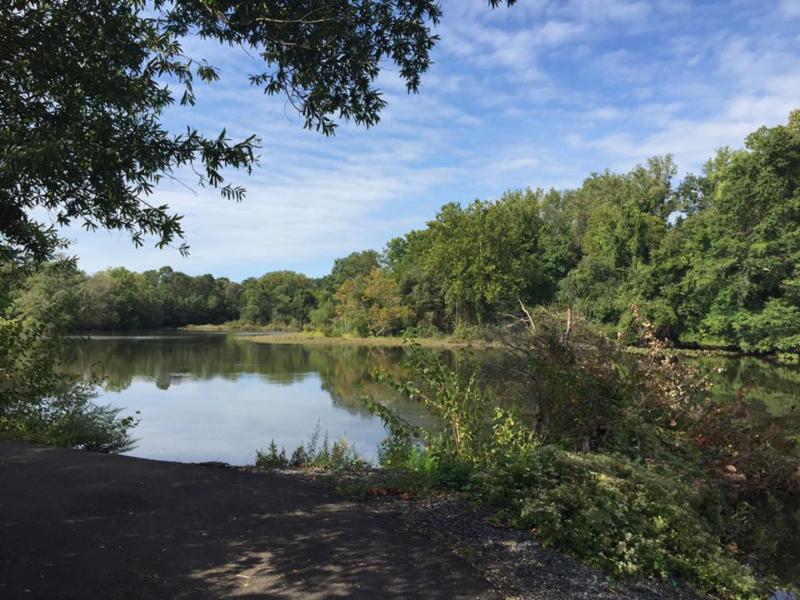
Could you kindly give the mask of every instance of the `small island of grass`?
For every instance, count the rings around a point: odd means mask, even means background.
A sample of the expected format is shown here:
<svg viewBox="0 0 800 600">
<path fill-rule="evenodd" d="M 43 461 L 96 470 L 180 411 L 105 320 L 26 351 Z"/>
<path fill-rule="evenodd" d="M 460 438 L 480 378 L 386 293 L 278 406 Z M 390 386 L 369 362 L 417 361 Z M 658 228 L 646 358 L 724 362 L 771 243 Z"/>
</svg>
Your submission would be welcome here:
<svg viewBox="0 0 800 600">
<path fill-rule="evenodd" d="M 402 347 L 411 343 L 412 339 L 414 344 L 428 348 L 450 349 L 471 348 L 484 348 L 499 347 L 499 344 L 493 341 L 482 339 L 463 339 L 451 336 L 411 338 L 396 336 L 373 336 L 369 337 L 355 336 L 328 336 L 320 332 L 275 332 L 262 335 L 247 336 L 247 341 L 263 344 L 290 344 L 330 346 Z"/>
</svg>

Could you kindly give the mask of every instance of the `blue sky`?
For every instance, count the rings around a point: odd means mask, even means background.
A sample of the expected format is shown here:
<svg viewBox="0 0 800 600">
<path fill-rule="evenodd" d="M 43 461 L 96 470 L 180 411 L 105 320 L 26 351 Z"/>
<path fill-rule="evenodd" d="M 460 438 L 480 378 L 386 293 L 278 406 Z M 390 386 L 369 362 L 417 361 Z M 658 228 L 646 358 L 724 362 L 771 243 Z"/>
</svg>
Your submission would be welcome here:
<svg viewBox="0 0 800 600">
<path fill-rule="evenodd" d="M 368 130 L 344 124 L 334 139 L 303 130 L 301 121 L 284 98 L 267 96 L 247 84 L 247 75 L 258 68 L 245 53 L 196 40 L 185 43 L 186 52 L 221 68 L 221 82 L 199 88 L 195 108 L 175 110 L 168 115 L 169 126 L 181 131 L 188 123 L 215 135 L 225 126 L 233 138 L 255 133 L 263 140 L 260 165 L 252 176 L 232 173 L 232 180 L 248 188 L 247 198 L 241 205 L 221 199 L 215 191 L 171 182 L 159 187 L 154 199 L 182 213 L 191 255 L 185 258 L 173 249 L 134 248 L 124 234 L 65 230 L 83 269 L 90 272 L 120 264 L 139 271 L 168 264 L 191 274 L 211 273 L 239 279 L 277 269 L 292 269 L 316 276 L 327 273 L 335 258 L 365 248 L 381 249 L 387 240 L 424 225 L 443 203 L 496 198 L 506 190 L 527 187 L 575 187 L 592 171 L 625 170 L 653 155 L 673 154 L 682 172 L 698 170 L 720 145 L 741 146 L 745 135 L 760 126 L 784 123 L 790 110 L 800 105 L 800 0 L 651 0 L 521 0 L 511 9 L 488 10 L 485 0 L 446 0 L 433 66 L 424 79 L 420 94 L 408 96 L 395 71 L 388 69 L 378 83 L 389 103 L 378 126 Z"/>
</svg>

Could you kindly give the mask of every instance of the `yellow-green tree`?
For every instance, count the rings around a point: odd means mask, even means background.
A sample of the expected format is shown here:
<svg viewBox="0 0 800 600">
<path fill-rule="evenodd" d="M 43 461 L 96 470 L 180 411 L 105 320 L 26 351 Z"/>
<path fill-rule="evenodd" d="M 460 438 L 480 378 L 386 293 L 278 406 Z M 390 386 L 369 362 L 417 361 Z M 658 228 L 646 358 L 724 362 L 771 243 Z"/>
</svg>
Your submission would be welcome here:
<svg viewBox="0 0 800 600">
<path fill-rule="evenodd" d="M 396 281 L 387 271 L 376 267 L 369 274 L 346 280 L 335 293 L 336 306 L 336 317 L 340 324 L 342 330 L 363 335 L 387 335 L 399 332 L 410 318 L 410 309 L 404 304 Z"/>
</svg>

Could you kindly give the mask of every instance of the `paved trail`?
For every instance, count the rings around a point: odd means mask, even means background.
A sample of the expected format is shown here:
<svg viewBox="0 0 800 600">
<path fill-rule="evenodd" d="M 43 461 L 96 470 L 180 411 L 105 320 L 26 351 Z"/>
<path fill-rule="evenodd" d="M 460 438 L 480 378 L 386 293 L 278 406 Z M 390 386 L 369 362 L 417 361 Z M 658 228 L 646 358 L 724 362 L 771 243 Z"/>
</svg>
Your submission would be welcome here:
<svg viewBox="0 0 800 600">
<path fill-rule="evenodd" d="M 0 440 L 0 598 L 42 600 L 216 598 L 279 599 L 358 598 L 497 598 L 482 578 L 464 562 L 433 542 L 405 530 L 398 518 L 340 498 L 310 482 L 275 474 L 255 474 L 236 470 L 89 453 Z"/>
</svg>

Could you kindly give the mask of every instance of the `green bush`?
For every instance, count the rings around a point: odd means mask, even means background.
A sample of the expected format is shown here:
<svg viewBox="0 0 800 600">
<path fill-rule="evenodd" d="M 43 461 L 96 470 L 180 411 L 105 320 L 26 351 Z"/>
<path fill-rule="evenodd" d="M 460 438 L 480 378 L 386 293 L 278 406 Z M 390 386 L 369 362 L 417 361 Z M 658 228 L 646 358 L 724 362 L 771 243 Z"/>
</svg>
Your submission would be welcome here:
<svg viewBox="0 0 800 600">
<path fill-rule="evenodd" d="M 45 334 L 45 327 L 33 321 L 0 319 L 0 436 L 47 444 L 105 452 L 123 452 L 131 449 L 135 443 L 129 433 L 138 421 L 132 417 L 119 418 L 120 409 L 97 405 L 92 402 L 96 396 L 94 383 L 77 380 L 60 369 L 61 346 L 59 338 Z"/>
<path fill-rule="evenodd" d="M 725 551 L 719 537 L 713 533 L 704 515 L 714 500 L 667 470 L 638 464 L 622 456 L 570 453 L 548 445 L 525 454 L 524 458 L 475 472 L 475 485 L 483 501 L 497 508 L 497 518 L 518 527 L 533 530 L 544 544 L 566 550 L 585 561 L 617 576 L 656 576 L 666 579 L 676 576 L 694 583 L 702 590 L 732 598 L 754 596 L 758 588 L 753 574 Z"/>
<path fill-rule="evenodd" d="M 389 381 L 409 398 L 418 400 L 443 423 L 440 431 L 426 432 L 411 428 L 386 407 L 368 399 L 367 406 L 384 420 L 390 433 L 382 448 L 381 459 L 385 467 L 405 473 L 407 485 L 461 491 L 477 502 L 493 508 L 502 523 L 532 530 L 545 544 L 567 552 L 617 576 L 679 578 L 703 593 L 720 598 L 760 598 L 772 580 L 758 577 L 739 558 L 768 556 L 771 549 L 763 525 L 765 514 L 786 515 L 786 498 L 800 499 L 800 460 L 795 439 L 766 420 L 752 418 L 743 402 L 721 406 L 709 401 L 709 384 L 703 374 L 670 358 L 650 330 L 638 333 L 651 350 L 634 361 L 614 344 L 582 326 L 572 314 L 565 322 L 539 313 L 525 316 L 525 331 L 508 344 L 519 360 L 515 368 L 527 374 L 525 389 L 536 410 L 524 416 L 514 410 L 492 409 L 475 372 L 449 369 L 437 355 L 411 346 L 406 367 L 413 377 L 406 382 Z M 781 522 L 790 536 L 796 527 L 787 516 Z"/>
<path fill-rule="evenodd" d="M 289 467 L 289 462 L 287 459 L 285 449 L 278 450 L 277 446 L 273 440 L 271 440 L 269 448 L 266 452 L 262 450 L 257 450 L 256 453 L 255 467 L 261 469 L 269 470 L 276 469 L 284 469 Z"/>
<path fill-rule="evenodd" d="M 360 455 L 355 447 L 344 436 L 330 444 L 327 433 L 322 435 L 318 425 L 307 442 L 298 446 L 292 453 L 289 459 L 283 447 L 279 450 L 274 440 L 271 441 L 267 451 L 257 450 L 256 454 L 255 467 L 266 470 L 292 468 L 304 469 L 313 468 L 336 471 L 355 471 L 366 467 L 367 463 Z"/>
</svg>

